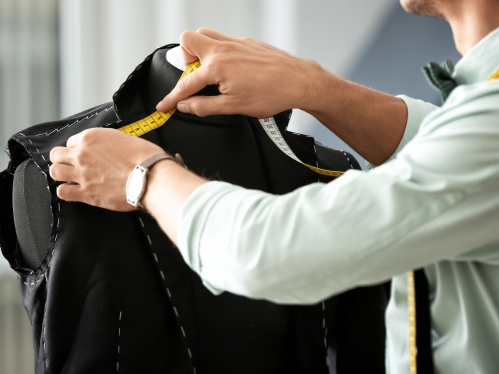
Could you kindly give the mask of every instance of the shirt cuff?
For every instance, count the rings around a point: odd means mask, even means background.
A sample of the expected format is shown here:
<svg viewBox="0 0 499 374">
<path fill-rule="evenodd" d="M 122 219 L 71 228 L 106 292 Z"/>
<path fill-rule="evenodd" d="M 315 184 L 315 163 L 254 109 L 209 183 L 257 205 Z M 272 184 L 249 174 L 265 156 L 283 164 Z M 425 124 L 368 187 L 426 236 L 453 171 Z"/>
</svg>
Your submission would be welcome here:
<svg viewBox="0 0 499 374">
<path fill-rule="evenodd" d="M 386 162 L 392 160 L 405 146 L 410 140 L 412 140 L 419 130 L 421 124 L 427 115 L 438 108 L 438 107 L 432 104 L 403 95 L 396 96 L 404 101 L 408 110 L 408 116 L 405 130 L 402 138 L 398 146 L 390 158 Z M 377 166 L 366 160 L 367 168 L 369 171 Z"/>
</svg>

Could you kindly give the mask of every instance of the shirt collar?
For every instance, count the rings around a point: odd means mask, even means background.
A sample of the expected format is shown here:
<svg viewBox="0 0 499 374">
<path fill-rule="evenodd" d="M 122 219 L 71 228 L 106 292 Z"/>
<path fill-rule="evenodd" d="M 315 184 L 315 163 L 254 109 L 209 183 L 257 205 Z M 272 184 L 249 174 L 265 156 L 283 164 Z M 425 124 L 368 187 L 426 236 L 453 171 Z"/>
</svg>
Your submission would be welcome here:
<svg viewBox="0 0 499 374">
<path fill-rule="evenodd" d="M 453 77 L 458 84 L 471 84 L 486 80 L 499 69 L 499 28 L 490 33 L 464 55 L 462 59 L 456 64 Z"/>
</svg>

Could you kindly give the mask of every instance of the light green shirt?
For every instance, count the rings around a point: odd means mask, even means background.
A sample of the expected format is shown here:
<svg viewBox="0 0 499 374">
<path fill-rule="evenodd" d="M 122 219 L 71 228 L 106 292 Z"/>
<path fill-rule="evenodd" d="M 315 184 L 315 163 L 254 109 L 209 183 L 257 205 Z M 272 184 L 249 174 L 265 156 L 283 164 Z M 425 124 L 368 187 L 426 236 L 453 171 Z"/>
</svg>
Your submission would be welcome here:
<svg viewBox="0 0 499 374">
<path fill-rule="evenodd" d="M 392 373 L 408 373 L 408 316 L 405 272 L 424 266 L 430 283 L 434 359 L 437 373 L 499 373 L 499 80 L 488 82 L 487 78 L 499 69 L 499 29 L 490 34 L 464 56 L 456 66 L 455 77 L 460 84 L 440 109 L 420 101 L 402 97 L 410 110 L 404 137 L 391 160 L 368 172 L 352 170 L 331 183 L 308 185 L 282 197 L 218 182 L 209 182 L 196 190 L 181 209 L 179 230 L 179 247 L 186 261 L 203 279 L 207 287 L 217 294 L 224 290 L 249 297 L 266 299 L 279 303 L 315 303 L 330 296 L 358 286 L 382 282 L 393 277 L 392 297 L 387 312 L 387 342 L 388 370 Z"/>
</svg>

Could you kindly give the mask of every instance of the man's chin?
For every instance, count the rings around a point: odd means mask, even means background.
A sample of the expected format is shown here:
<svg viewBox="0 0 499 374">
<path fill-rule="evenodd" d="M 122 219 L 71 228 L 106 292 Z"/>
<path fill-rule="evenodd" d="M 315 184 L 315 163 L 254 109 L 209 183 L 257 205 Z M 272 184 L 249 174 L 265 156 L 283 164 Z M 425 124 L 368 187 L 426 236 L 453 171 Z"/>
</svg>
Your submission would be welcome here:
<svg viewBox="0 0 499 374">
<path fill-rule="evenodd" d="M 439 1 L 437 0 L 400 0 L 400 3 L 404 10 L 410 13 L 415 14 L 442 18 L 442 14 L 439 9 L 438 5 Z"/>
</svg>

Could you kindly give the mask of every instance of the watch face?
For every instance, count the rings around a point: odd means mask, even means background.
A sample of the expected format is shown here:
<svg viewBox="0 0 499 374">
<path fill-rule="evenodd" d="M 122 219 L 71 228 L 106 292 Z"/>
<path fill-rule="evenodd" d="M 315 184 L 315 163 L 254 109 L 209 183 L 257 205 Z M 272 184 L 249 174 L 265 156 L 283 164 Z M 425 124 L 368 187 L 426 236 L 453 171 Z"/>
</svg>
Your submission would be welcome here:
<svg viewBox="0 0 499 374">
<path fill-rule="evenodd" d="M 127 199 L 134 202 L 140 199 L 143 191 L 145 182 L 144 171 L 137 168 L 135 168 L 130 175 L 128 179 L 126 189 L 127 195 Z"/>
</svg>

